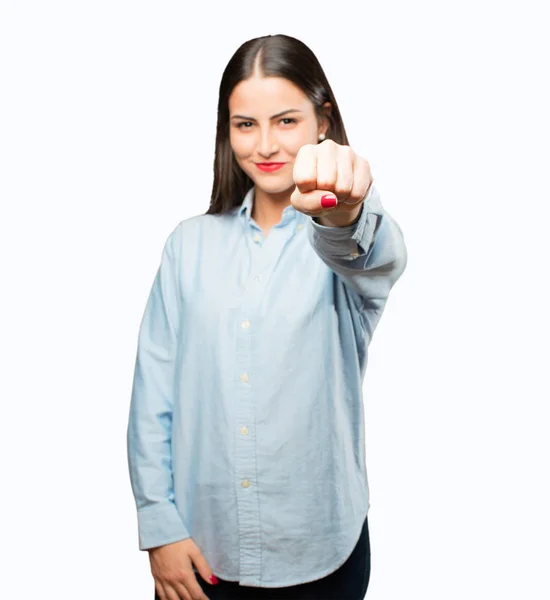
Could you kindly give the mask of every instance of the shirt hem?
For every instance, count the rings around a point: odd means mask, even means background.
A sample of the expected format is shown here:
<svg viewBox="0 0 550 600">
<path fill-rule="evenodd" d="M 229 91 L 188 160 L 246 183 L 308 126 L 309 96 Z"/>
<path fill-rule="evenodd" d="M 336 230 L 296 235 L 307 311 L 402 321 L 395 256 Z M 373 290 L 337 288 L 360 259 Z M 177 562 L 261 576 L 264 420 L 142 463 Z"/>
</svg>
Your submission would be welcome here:
<svg viewBox="0 0 550 600">
<path fill-rule="evenodd" d="M 239 584 L 243 587 L 281 588 L 304 584 L 312 583 L 330 575 L 342 567 L 350 557 L 358 543 L 362 532 L 365 521 L 368 515 L 369 506 L 361 523 L 361 527 L 350 551 L 346 555 L 344 559 L 335 567 L 334 566 L 317 575 L 312 579 L 304 580 L 297 580 L 280 583 L 271 583 L 267 584 L 263 583 L 257 586 L 249 585 L 241 585 L 239 579 L 235 579 L 231 576 L 224 575 L 224 573 L 216 570 L 215 574 L 224 580 Z"/>
</svg>

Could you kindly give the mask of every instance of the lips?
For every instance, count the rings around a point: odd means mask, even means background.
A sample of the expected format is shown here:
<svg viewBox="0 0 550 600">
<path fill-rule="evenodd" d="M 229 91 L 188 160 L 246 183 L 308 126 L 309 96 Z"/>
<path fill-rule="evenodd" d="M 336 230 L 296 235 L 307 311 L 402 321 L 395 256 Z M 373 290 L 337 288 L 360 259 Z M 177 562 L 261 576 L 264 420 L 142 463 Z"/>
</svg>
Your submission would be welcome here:
<svg viewBox="0 0 550 600">
<path fill-rule="evenodd" d="M 256 163 L 256 166 L 261 170 L 265 172 L 270 172 L 275 171 L 281 168 L 286 163 Z"/>
</svg>

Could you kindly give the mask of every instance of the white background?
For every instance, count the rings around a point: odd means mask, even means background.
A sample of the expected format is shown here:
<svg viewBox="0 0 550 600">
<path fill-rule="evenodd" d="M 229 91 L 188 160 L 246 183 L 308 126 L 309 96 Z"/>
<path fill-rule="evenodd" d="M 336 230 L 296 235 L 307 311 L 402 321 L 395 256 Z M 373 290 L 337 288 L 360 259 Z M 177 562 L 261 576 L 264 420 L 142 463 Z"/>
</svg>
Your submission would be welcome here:
<svg viewBox="0 0 550 600">
<path fill-rule="evenodd" d="M 285 33 L 300 38 L 316 53 L 336 94 L 354 150 L 369 160 L 384 205 L 402 227 L 410 256 L 406 272 L 394 288 L 371 346 L 365 388 L 372 566 L 368 600 L 548 599 L 550 550 L 548 322 L 548 242 L 549 164 L 548 21 L 543 19 L 542 2 L 437 1 L 315 2 L 132 2 L 119 0 L 27 2 L 20 0 L 0 3 L 1 390 L 1 598 L 24 598 L 153 600 L 153 584 L 147 553 L 138 551 L 136 512 L 127 470 L 126 430 L 138 329 L 165 239 L 180 220 L 207 211 L 211 187 L 218 85 L 226 63 L 241 43 L 259 35 Z"/>
</svg>

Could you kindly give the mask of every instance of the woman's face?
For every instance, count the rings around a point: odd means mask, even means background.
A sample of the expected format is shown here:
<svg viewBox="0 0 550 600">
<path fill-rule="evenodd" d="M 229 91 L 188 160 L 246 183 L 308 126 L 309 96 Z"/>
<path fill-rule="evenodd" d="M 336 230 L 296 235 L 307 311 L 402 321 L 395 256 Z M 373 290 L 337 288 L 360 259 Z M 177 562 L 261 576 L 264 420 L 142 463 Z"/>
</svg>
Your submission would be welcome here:
<svg viewBox="0 0 550 600">
<path fill-rule="evenodd" d="M 320 128 L 313 104 L 300 88 L 285 78 L 254 76 L 237 84 L 229 98 L 230 134 L 230 143 L 238 164 L 251 179 L 257 187 L 269 194 L 279 194 L 294 188 L 293 171 L 294 162 L 299 149 L 306 144 L 317 144 L 319 134 L 326 132 L 326 127 Z M 263 170 L 258 166 L 266 163 L 283 163 L 281 167 L 274 170 Z"/>
</svg>

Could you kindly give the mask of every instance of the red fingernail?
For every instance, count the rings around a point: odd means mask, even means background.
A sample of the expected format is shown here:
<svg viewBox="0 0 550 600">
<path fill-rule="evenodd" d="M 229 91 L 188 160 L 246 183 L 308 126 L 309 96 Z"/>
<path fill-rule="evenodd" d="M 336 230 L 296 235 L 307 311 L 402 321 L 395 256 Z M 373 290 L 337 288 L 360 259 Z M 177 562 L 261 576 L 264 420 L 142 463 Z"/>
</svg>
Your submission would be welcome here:
<svg viewBox="0 0 550 600">
<path fill-rule="evenodd" d="M 210 577 L 210 580 L 214 585 L 219 583 L 219 582 L 216 576 L 212 574 Z"/>
<path fill-rule="evenodd" d="M 323 208 L 332 208 L 336 206 L 337 204 L 337 198 L 333 195 L 323 195 L 321 199 L 321 204 Z"/>
</svg>

